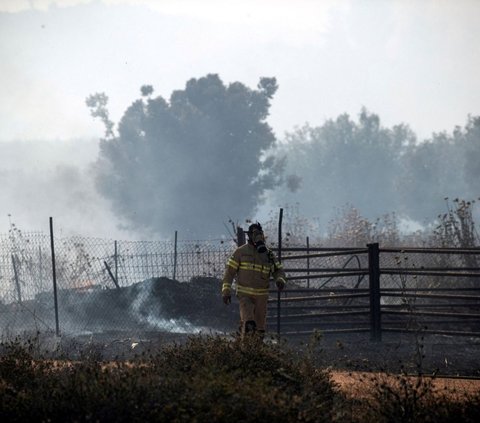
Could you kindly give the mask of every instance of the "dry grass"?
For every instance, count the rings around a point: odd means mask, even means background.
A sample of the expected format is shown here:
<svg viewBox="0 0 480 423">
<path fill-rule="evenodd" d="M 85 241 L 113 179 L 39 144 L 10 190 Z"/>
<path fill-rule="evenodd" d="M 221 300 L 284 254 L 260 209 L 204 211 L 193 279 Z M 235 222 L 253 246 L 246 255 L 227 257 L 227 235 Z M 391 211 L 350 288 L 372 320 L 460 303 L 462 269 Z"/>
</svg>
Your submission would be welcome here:
<svg viewBox="0 0 480 423">
<path fill-rule="evenodd" d="M 360 372 L 334 371 L 330 373 L 332 380 L 346 396 L 353 398 L 371 398 L 373 394 L 376 384 L 380 381 L 384 381 L 396 388 L 400 388 L 399 378 L 403 377 L 409 380 L 413 387 L 417 383 L 418 376 L 409 376 L 395 375 L 378 372 Z M 435 377 L 423 376 L 426 380 L 430 380 L 432 384 L 432 393 L 438 397 L 446 395 L 453 400 L 461 400 L 480 392 L 480 379 L 455 378 Z"/>
<path fill-rule="evenodd" d="M 314 364 L 315 348 L 314 342 L 300 355 L 283 344 L 264 343 L 253 337 L 242 342 L 234 338 L 207 336 L 195 336 L 181 344 L 173 343 L 127 360 L 101 361 L 95 353 L 80 360 L 69 360 L 64 357 L 40 357 L 35 342 L 3 344 L 0 356 L 0 421 L 117 421 L 230 422 L 356 422 L 476 422 L 480 406 L 479 382 L 450 379 L 414 378 L 404 375 L 367 372 L 330 372 Z"/>
</svg>

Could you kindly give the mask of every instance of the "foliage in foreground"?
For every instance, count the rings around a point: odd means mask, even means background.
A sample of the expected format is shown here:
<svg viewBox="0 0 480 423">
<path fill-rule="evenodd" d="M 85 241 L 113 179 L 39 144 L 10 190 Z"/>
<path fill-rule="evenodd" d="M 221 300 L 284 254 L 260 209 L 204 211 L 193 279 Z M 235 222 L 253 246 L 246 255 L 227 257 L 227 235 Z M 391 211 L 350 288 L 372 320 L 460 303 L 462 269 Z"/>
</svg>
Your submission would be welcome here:
<svg viewBox="0 0 480 423">
<path fill-rule="evenodd" d="M 298 361 L 283 348 L 250 340 L 244 343 L 219 337 L 192 337 L 184 344 L 172 344 L 155 353 L 139 356 L 133 360 L 108 363 L 95 360 L 72 362 L 33 359 L 33 344 L 23 345 L 17 342 L 4 346 L 5 351 L 0 360 L 0 420 L 5 421 L 44 420 L 57 421 L 197 421 L 332 421 L 336 395 L 327 373 L 312 366 L 309 360 Z"/>
<path fill-rule="evenodd" d="M 410 376 L 403 372 L 396 374 L 387 373 L 389 372 L 360 377 L 358 382 L 366 386 L 370 387 L 368 399 L 357 404 L 355 418 L 351 421 L 362 422 L 368 422 L 373 421 L 378 423 L 423 422 L 439 423 L 456 422 L 477 422 L 480 410 L 480 393 L 474 395 L 458 391 L 452 388 L 441 391 L 435 387 L 434 378 L 424 376 L 420 373 L 416 376 Z"/>
<path fill-rule="evenodd" d="M 286 346 L 259 342 L 253 338 L 244 342 L 218 337 L 195 336 L 183 344 L 171 344 L 151 354 L 144 354 L 129 361 L 102 362 L 91 357 L 81 361 L 57 361 L 38 357 L 34 343 L 11 342 L 3 345 L 0 360 L 0 420 L 5 421 L 170 421 L 174 422 L 267 421 L 277 422 L 310 421 L 320 422 L 337 421 L 347 422 L 390 421 L 414 422 L 421 421 L 473 421 L 480 407 L 480 395 L 462 400 L 452 400 L 447 396 L 434 396 L 431 385 L 419 378 L 415 383 L 400 375 L 396 384 L 378 381 L 370 389 L 368 396 L 351 399 L 343 397 L 332 382 L 328 373 L 314 365 L 312 350 L 300 357 Z"/>
</svg>

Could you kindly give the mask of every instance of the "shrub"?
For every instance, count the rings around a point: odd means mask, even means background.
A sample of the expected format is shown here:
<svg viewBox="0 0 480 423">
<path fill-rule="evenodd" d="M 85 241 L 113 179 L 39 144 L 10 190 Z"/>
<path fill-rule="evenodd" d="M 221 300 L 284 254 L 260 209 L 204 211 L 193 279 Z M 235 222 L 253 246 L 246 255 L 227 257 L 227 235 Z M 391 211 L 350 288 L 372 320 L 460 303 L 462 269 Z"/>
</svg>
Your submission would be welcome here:
<svg viewBox="0 0 480 423">
<path fill-rule="evenodd" d="M 290 349 L 284 344 L 264 343 L 252 337 L 242 342 L 235 338 L 198 335 L 190 338 L 183 344 L 175 343 L 135 357 L 129 361 L 99 361 L 89 355 L 86 360 L 71 361 L 40 358 L 35 341 L 15 341 L 1 345 L 0 364 L 0 421 L 48 421 L 52 422 L 75 421 L 98 421 L 135 422 L 139 421 L 198 422 L 256 422 L 260 421 L 283 422 L 447 422 L 452 421 L 475 422 L 480 408 L 480 394 L 453 397 L 450 392 L 440 393 L 435 391 L 432 380 L 423 376 L 411 377 L 405 373 L 364 376 L 360 383 L 362 390 L 356 398 L 347 398 L 340 394 L 332 382 L 329 373 L 315 365 L 315 353 L 312 341 L 304 354 Z"/>
<path fill-rule="evenodd" d="M 243 342 L 217 337 L 196 336 L 189 339 L 184 345 L 174 344 L 127 361 L 105 362 L 91 360 L 72 362 L 34 360 L 27 349 L 21 349 L 19 345 L 6 350 L 0 360 L 0 418 L 4 421 L 44 420 L 55 421 L 83 421 L 87 420 L 110 421 L 243 421 L 333 421 L 335 403 L 340 400 L 327 373 L 295 359 L 284 347 L 249 339 Z"/>
<path fill-rule="evenodd" d="M 450 389 L 440 392 L 434 386 L 435 377 L 427 377 L 420 373 L 415 376 L 410 376 L 405 373 L 394 375 L 385 373 L 364 377 L 362 382 L 371 387 L 370 392 L 370 397 L 365 400 L 357 410 L 355 421 L 362 422 L 374 421 L 379 423 L 412 422 L 410 423 L 425 422 L 439 423 L 446 422 L 472 422 L 477 421 L 480 404 L 480 394 L 473 395 L 465 393 L 458 395 Z"/>
</svg>

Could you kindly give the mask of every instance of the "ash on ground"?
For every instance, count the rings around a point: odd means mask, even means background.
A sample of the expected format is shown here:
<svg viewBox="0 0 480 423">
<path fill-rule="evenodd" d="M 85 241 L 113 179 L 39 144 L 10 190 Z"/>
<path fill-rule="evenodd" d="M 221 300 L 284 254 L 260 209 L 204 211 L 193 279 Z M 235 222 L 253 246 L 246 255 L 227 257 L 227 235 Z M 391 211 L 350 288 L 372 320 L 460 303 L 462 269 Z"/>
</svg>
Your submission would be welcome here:
<svg viewBox="0 0 480 423">
<path fill-rule="evenodd" d="M 104 290 L 81 294 L 64 292 L 59 294 L 59 305 L 60 337 L 53 335 L 52 307 L 41 298 L 26 304 L 25 308 L 35 311 L 36 318 L 49 324 L 47 330 L 41 328 L 37 336 L 40 349 L 60 352 L 62 356 L 72 359 L 91 359 L 100 360 L 129 359 L 137 355 L 154 353 L 171 342 L 182 343 L 192 336 L 224 336 L 234 340 L 239 322 L 238 302 L 234 296 L 230 306 L 223 305 L 221 294 L 221 281 L 215 278 L 197 277 L 188 282 L 180 282 L 165 278 L 153 278 L 124 288 Z M 267 334 L 265 342 L 279 343 L 293 350 L 301 356 L 315 345 L 315 359 L 318 365 L 326 368 L 339 369 L 419 373 L 437 373 L 441 375 L 480 376 L 480 339 L 435 335 L 384 334 L 381 342 L 372 342 L 368 333 L 334 335 L 330 334 L 322 335 L 316 340 L 307 337 L 301 338 L 277 339 L 274 327 L 270 327 L 271 333 Z M 24 337 L 36 332 L 25 324 L 23 332 Z"/>
</svg>

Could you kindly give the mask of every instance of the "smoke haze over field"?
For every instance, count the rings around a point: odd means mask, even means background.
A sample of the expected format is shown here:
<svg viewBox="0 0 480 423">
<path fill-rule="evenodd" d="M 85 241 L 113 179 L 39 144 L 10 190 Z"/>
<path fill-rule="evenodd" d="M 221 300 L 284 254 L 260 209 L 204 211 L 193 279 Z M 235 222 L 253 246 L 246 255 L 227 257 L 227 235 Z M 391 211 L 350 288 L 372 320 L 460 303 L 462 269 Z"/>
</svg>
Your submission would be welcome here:
<svg viewBox="0 0 480 423">
<path fill-rule="evenodd" d="M 10 227 L 10 223 L 15 224 L 20 230 L 49 232 L 49 217 L 53 215 L 56 234 L 110 237 L 134 237 L 133 234 L 119 230 L 117 226 L 120 222 L 110 210 L 106 201 L 95 191 L 91 173 L 91 163 L 95 160 L 98 153 L 98 140 L 73 140 L 69 141 L 0 142 L 0 155 L 2 162 L 0 169 L 0 202 L 2 210 L 0 221 L 0 233 L 6 233 Z"/>
<path fill-rule="evenodd" d="M 175 208 L 186 196 L 207 199 L 219 232 L 228 218 L 263 217 L 288 202 L 298 202 L 302 213 L 323 218 L 349 200 L 355 206 L 364 201 L 368 217 L 390 211 L 408 213 L 419 222 L 441 212 L 443 197 L 478 196 L 480 131 L 468 115 L 480 116 L 480 30 L 478 24 L 480 3 L 474 0 L 378 1 L 253 1 L 43 0 L 30 1 L 0 0 L 0 129 L 0 232 L 7 232 L 10 220 L 25 230 L 48 230 L 48 216 L 54 216 L 57 230 L 85 235 L 118 238 L 169 236 L 189 218 L 183 214 L 175 223 Z M 109 98 L 110 119 L 117 125 L 133 102 L 139 99 L 141 85 L 151 84 L 154 90 L 152 99 L 164 98 L 168 103 L 174 91 L 184 90 L 188 81 L 217 73 L 226 86 L 238 82 L 255 91 L 261 77 L 276 77 L 278 90 L 271 99 L 266 120 L 277 140 L 273 153 L 264 149 L 262 154 L 273 154 L 279 162 L 276 169 L 269 161 L 264 169 L 280 171 L 282 153 L 287 155 L 282 184 L 269 183 L 274 192 L 258 190 L 247 215 L 240 215 L 195 173 L 183 171 L 179 153 L 188 152 L 194 144 L 176 145 L 174 158 L 154 157 L 159 167 L 172 166 L 169 182 L 184 187 L 187 180 L 195 180 L 196 192 L 183 188 L 166 192 L 158 185 L 157 202 L 141 200 L 147 184 L 155 191 L 157 180 L 138 183 L 138 210 L 120 209 L 132 199 L 118 191 L 116 204 L 108 194 L 119 189 L 112 178 L 101 193 L 96 189 L 100 138 L 105 134 L 101 122 L 92 118 L 84 101 L 90 94 L 104 92 Z M 431 138 L 439 148 L 405 149 L 402 161 L 385 150 L 366 167 L 378 170 L 367 174 L 364 169 L 344 169 L 345 164 L 359 160 L 350 140 L 367 140 L 373 133 L 377 143 L 401 150 L 398 140 L 416 142 Z M 367 194 L 340 177 L 360 173 L 381 195 Z M 236 164 L 235 158 L 208 153 L 204 174 L 222 160 L 226 169 Z M 218 128 L 198 121 L 191 127 L 204 130 L 201 147 Z M 341 143 L 340 133 L 350 127 L 352 136 L 343 153 L 330 147 Z M 379 130 L 375 130 L 375 117 L 359 122 L 362 106 L 380 118 Z M 150 218 L 149 227 L 140 228 L 131 214 L 144 213 Z M 404 179 L 384 178 L 381 169 L 394 169 Z M 397 131 L 397 139 L 387 132 L 404 122 L 411 130 Z M 328 166 L 339 172 L 336 179 L 326 180 Z M 155 220 L 164 219 L 167 230 L 156 232 L 160 227 Z M 201 148 L 188 161 L 200 163 Z M 307 122 L 314 131 L 295 132 Z M 243 158 L 240 163 L 245 170 L 251 163 Z M 447 137 L 431 135 L 447 130 Z M 338 118 L 346 112 L 351 121 Z M 303 148 L 289 150 L 297 142 Z M 464 132 L 455 134 L 457 124 Z M 215 172 L 208 181 L 218 180 Z M 131 119 L 124 126 L 133 128 Z M 306 147 L 312 139 L 317 143 Z"/>
</svg>

